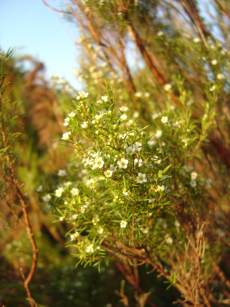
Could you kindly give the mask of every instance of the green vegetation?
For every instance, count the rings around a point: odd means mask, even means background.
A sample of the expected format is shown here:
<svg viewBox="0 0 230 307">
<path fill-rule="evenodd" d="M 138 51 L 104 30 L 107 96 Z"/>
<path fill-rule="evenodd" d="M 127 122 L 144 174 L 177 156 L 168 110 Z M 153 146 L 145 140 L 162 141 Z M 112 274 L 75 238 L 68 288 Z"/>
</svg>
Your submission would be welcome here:
<svg viewBox="0 0 230 307">
<path fill-rule="evenodd" d="M 202 1 L 150 1 L 141 0 L 81 1 L 76 0 L 63 9 L 64 15 L 81 30 L 81 67 L 77 74 L 82 83 L 83 91 L 78 91 L 58 76 L 47 82 L 43 76 L 44 65 L 29 57 L 19 58 L 10 52 L 0 54 L 0 79 L 1 85 L 0 108 L 0 166 L 1 215 L 0 240 L 2 249 L 0 271 L 3 278 L 0 282 L 0 302 L 5 306 L 109 306 L 229 306 L 229 220 L 230 120 L 229 99 L 230 55 L 228 38 L 230 9 L 228 1 L 212 1 L 212 23 L 207 16 L 202 18 Z M 32 63 L 32 68 L 25 70 L 24 61 Z"/>
</svg>

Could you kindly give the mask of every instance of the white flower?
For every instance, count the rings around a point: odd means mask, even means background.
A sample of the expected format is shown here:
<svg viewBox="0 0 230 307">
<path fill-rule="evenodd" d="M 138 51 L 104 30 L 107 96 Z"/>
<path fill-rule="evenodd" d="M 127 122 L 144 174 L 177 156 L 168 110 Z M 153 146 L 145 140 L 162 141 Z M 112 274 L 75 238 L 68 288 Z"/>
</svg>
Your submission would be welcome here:
<svg viewBox="0 0 230 307">
<path fill-rule="evenodd" d="M 147 179 L 146 174 L 140 173 L 139 172 L 136 180 L 138 184 L 139 182 L 141 184 L 142 183 L 146 183 L 147 181 Z"/>
<path fill-rule="evenodd" d="M 169 84 L 165 84 L 164 86 L 164 90 L 168 92 L 169 91 L 170 91 L 172 87 L 171 84 L 167 83 Z"/>
<path fill-rule="evenodd" d="M 147 144 L 151 147 L 156 144 L 156 141 L 152 139 L 148 141 Z"/>
<path fill-rule="evenodd" d="M 133 118 L 138 118 L 139 116 L 139 112 L 135 111 L 133 114 Z"/>
<path fill-rule="evenodd" d="M 104 231 L 103 227 L 100 226 L 97 230 L 98 234 L 103 234 L 104 232 Z"/>
<path fill-rule="evenodd" d="M 104 161 L 102 157 L 98 156 L 97 156 L 94 161 L 94 164 L 92 165 L 92 169 L 99 169 L 103 168 L 104 164 Z"/>
<path fill-rule="evenodd" d="M 101 112 L 95 115 L 95 120 L 98 121 L 106 114 L 103 112 Z"/>
<path fill-rule="evenodd" d="M 165 124 L 168 122 L 168 117 L 167 116 L 163 116 L 161 119 L 161 121 L 164 125 Z"/>
<path fill-rule="evenodd" d="M 105 171 L 104 174 L 106 178 L 108 178 L 112 177 L 113 173 L 113 171 L 109 169 Z"/>
<path fill-rule="evenodd" d="M 43 196 L 42 199 L 44 202 L 49 202 L 51 198 L 51 195 L 49 194 L 47 194 Z"/>
<path fill-rule="evenodd" d="M 64 191 L 64 188 L 62 187 L 60 187 L 56 189 L 55 192 L 55 196 L 59 198 L 60 197 L 61 197 Z"/>
<path fill-rule="evenodd" d="M 77 99 L 78 100 L 79 100 L 83 98 L 87 98 L 89 95 L 89 93 L 82 91 L 78 93 L 80 94 L 76 97 Z"/>
<path fill-rule="evenodd" d="M 120 222 L 120 228 L 124 229 L 125 228 L 127 227 L 127 221 L 123 220 Z"/>
<path fill-rule="evenodd" d="M 223 80 L 225 77 L 223 74 L 219 73 L 217 75 L 217 79 L 219 80 Z"/>
<path fill-rule="evenodd" d="M 69 140 L 71 133 L 69 130 L 68 132 L 64 132 L 62 136 L 62 140 Z"/>
<path fill-rule="evenodd" d="M 163 185 L 157 185 L 156 189 L 154 190 L 157 192 L 163 192 L 165 190 L 165 186 Z"/>
<path fill-rule="evenodd" d="M 196 180 L 198 176 L 198 175 L 195 171 L 191 173 L 191 180 Z"/>
<path fill-rule="evenodd" d="M 180 227 L 180 225 L 179 221 L 176 220 L 175 223 L 175 227 L 178 228 Z"/>
<path fill-rule="evenodd" d="M 75 233 L 71 234 L 70 235 L 70 240 L 72 241 L 76 240 L 79 236 L 80 235 L 79 232 L 76 231 Z"/>
<path fill-rule="evenodd" d="M 133 154 L 137 152 L 140 152 L 142 148 L 142 144 L 139 142 L 137 142 L 131 145 L 126 148 L 126 152 L 129 154 Z"/>
<path fill-rule="evenodd" d="M 216 63 L 218 63 L 216 59 L 215 59 L 211 61 L 211 64 L 214 66 L 218 64 Z"/>
<path fill-rule="evenodd" d="M 79 189 L 75 187 L 73 188 L 72 188 L 70 192 L 72 196 L 75 196 L 79 195 Z"/>
<path fill-rule="evenodd" d="M 126 152 L 129 154 L 134 154 L 135 152 L 134 147 L 133 149 L 133 145 L 129 145 L 131 146 L 126 147 Z"/>
<path fill-rule="evenodd" d="M 161 130 L 157 130 L 155 134 L 155 136 L 158 140 L 162 135 L 162 131 Z"/>
<path fill-rule="evenodd" d="M 200 42 L 200 38 L 197 37 L 193 39 L 194 44 L 195 43 L 199 43 Z"/>
<path fill-rule="evenodd" d="M 216 90 L 216 85 L 212 85 L 210 88 L 210 92 L 212 92 Z"/>
<path fill-rule="evenodd" d="M 122 106 L 121 108 L 120 106 L 120 111 L 123 112 L 127 112 L 128 111 L 128 107 L 126 106 Z"/>
<path fill-rule="evenodd" d="M 97 215 L 93 217 L 92 221 L 93 225 L 96 225 L 99 221 L 99 217 Z"/>
<path fill-rule="evenodd" d="M 133 144 L 133 147 L 136 152 L 140 152 L 142 148 L 142 144 L 139 142 L 137 142 Z"/>
<path fill-rule="evenodd" d="M 88 125 L 87 121 L 84 121 L 81 125 L 82 128 L 85 129 L 89 126 Z"/>
<path fill-rule="evenodd" d="M 63 184 L 65 187 L 69 187 L 72 183 L 71 181 L 68 181 Z"/>
<path fill-rule="evenodd" d="M 64 221 L 65 218 L 62 216 L 60 218 L 59 216 L 59 221 L 62 221 L 60 222 Z"/>
<path fill-rule="evenodd" d="M 170 245 L 172 245 L 173 241 L 172 237 L 171 237 L 168 235 L 166 235 L 165 238 L 165 242 Z"/>
<path fill-rule="evenodd" d="M 158 31 L 157 34 L 158 37 L 160 37 L 164 35 L 165 34 L 161 31 Z"/>
<path fill-rule="evenodd" d="M 68 117 L 67 116 L 64 120 L 64 124 L 63 122 L 64 127 L 67 127 L 69 124 L 70 118 Z"/>
<path fill-rule="evenodd" d="M 67 176 L 65 175 L 67 174 L 65 170 L 61 169 L 58 171 L 58 176 L 61 177 Z"/>
<path fill-rule="evenodd" d="M 68 115 L 69 118 L 71 118 L 75 117 L 76 113 L 74 112 L 70 112 Z"/>
<path fill-rule="evenodd" d="M 149 232 L 149 228 L 145 227 L 147 228 L 141 228 L 141 231 L 145 234 L 147 234 Z"/>
<path fill-rule="evenodd" d="M 79 217 L 78 216 L 77 214 L 73 214 L 71 217 L 71 220 L 75 220 Z"/>
<path fill-rule="evenodd" d="M 143 161 L 144 160 L 135 158 L 134 161 L 134 165 L 140 167 L 143 165 Z"/>
<path fill-rule="evenodd" d="M 121 169 L 126 169 L 128 166 L 129 161 L 127 159 L 123 158 L 121 158 L 117 163 L 118 167 Z"/>
<path fill-rule="evenodd" d="M 143 94 L 140 92 L 136 92 L 135 95 L 136 97 L 141 98 Z"/>
<path fill-rule="evenodd" d="M 41 185 L 39 185 L 36 190 L 37 192 L 41 192 L 43 190 L 43 186 Z"/>
<path fill-rule="evenodd" d="M 85 185 L 92 188 L 92 186 L 93 188 L 95 184 L 95 180 L 92 178 L 87 179 L 85 181 Z"/>
<path fill-rule="evenodd" d="M 153 113 L 152 116 L 153 121 L 154 120 L 159 117 L 159 113 Z"/>
<path fill-rule="evenodd" d="M 88 205 L 87 204 L 83 205 L 80 209 L 80 211 L 82 214 L 85 213 L 85 212 L 88 207 Z"/>
<path fill-rule="evenodd" d="M 109 98 L 109 97 L 105 95 L 101 97 L 101 100 L 104 102 L 108 102 Z"/>
<path fill-rule="evenodd" d="M 94 252 L 94 245 L 92 244 L 88 244 L 90 245 L 86 246 L 86 250 L 85 248 L 86 253 L 89 253 L 90 254 Z"/>
<path fill-rule="evenodd" d="M 134 122 L 133 119 L 131 119 L 127 122 L 127 126 L 129 126 L 133 125 Z"/>
<path fill-rule="evenodd" d="M 123 114 L 120 116 L 120 120 L 123 121 L 124 121 L 128 118 L 127 114 Z"/>
<path fill-rule="evenodd" d="M 191 187 L 195 188 L 197 184 L 198 183 L 194 180 L 191 180 L 190 183 Z"/>
<path fill-rule="evenodd" d="M 127 133 L 123 133 L 125 134 L 119 134 L 118 137 L 120 139 L 125 139 L 127 137 Z"/>
<path fill-rule="evenodd" d="M 151 97 L 149 96 L 151 95 L 147 92 L 145 92 L 144 96 L 147 98 Z"/>
</svg>

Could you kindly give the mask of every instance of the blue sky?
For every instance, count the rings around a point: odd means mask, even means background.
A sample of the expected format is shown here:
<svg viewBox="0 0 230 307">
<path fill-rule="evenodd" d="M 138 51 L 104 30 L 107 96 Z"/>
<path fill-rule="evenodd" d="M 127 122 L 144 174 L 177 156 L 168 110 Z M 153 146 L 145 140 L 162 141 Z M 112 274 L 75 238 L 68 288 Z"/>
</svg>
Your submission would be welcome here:
<svg viewBox="0 0 230 307">
<path fill-rule="evenodd" d="M 47 75 L 57 74 L 62 76 L 76 86 L 79 84 L 73 74 L 73 69 L 77 67 L 77 49 L 75 43 L 79 35 L 75 26 L 65 20 L 58 14 L 52 11 L 42 3 L 42 0 L 0 0 L 0 48 L 5 51 L 10 48 L 14 48 L 17 54 L 28 54 L 32 55 L 45 63 L 47 70 Z M 58 0 L 49 0 L 49 3 L 58 7 Z"/>
<path fill-rule="evenodd" d="M 0 47 L 5 51 L 10 48 L 14 48 L 17 54 L 29 54 L 37 58 L 41 61 L 45 63 L 47 70 L 47 76 L 57 74 L 67 79 L 70 83 L 78 88 L 82 88 L 82 84 L 76 78 L 73 73 L 74 68 L 78 67 L 79 57 L 75 43 L 78 39 L 79 35 L 75 25 L 68 22 L 59 14 L 51 10 L 43 4 L 42 0 L 0 0 Z M 137 61 L 134 55 L 130 56 L 132 52 L 130 48 L 127 52 L 128 57 L 128 61 L 131 67 L 135 67 Z M 66 0 L 47 0 L 52 6 L 59 7 L 59 4 L 64 4 Z M 199 0 L 200 7 L 204 13 L 206 6 L 210 0 Z"/>
</svg>

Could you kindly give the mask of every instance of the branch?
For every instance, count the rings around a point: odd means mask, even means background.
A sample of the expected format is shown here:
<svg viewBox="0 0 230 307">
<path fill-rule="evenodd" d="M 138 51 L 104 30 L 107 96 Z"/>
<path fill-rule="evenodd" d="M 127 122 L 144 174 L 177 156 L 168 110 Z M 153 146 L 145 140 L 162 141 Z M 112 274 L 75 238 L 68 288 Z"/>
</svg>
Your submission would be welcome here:
<svg viewBox="0 0 230 307">
<path fill-rule="evenodd" d="M 199 11 L 196 4 L 194 0 L 180 0 L 181 3 L 186 13 L 197 30 L 204 44 L 207 46 L 206 37 L 210 36 L 210 34 L 206 28 L 205 24 L 203 22 L 201 17 L 200 16 Z"/>
<path fill-rule="evenodd" d="M 230 19 L 230 12 L 226 9 L 225 8 L 219 0 L 214 0 L 217 6 L 219 7 L 220 11 L 222 11 L 223 14 Z"/>
<path fill-rule="evenodd" d="M 127 86 L 130 93 L 136 92 L 136 87 L 133 80 L 132 75 L 129 68 L 126 58 L 125 53 L 125 46 L 122 40 L 123 39 L 119 39 L 119 46 L 121 51 L 121 55 L 120 62 L 121 66 L 123 69 L 125 76 L 126 74 Z"/>
<path fill-rule="evenodd" d="M 131 22 L 129 22 L 129 30 L 140 52 L 152 73 L 160 85 L 164 85 L 168 82 L 167 81 L 165 77 L 159 70 L 156 63 L 156 59 L 148 52 L 139 34 Z"/>
<path fill-rule="evenodd" d="M 50 5 L 47 1 L 48 0 L 42 0 L 43 4 L 53 11 L 55 12 L 63 15 L 64 14 L 71 14 L 69 12 L 59 9 L 56 8 Z"/>
<path fill-rule="evenodd" d="M 19 184 L 16 178 L 15 172 L 12 161 L 10 159 L 8 155 L 6 156 L 9 172 L 9 176 L 12 184 L 15 188 L 16 192 L 23 214 L 24 221 L 28 237 L 30 241 L 32 250 L 32 261 L 31 265 L 30 270 L 26 277 L 25 277 L 21 267 L 20 272 L 20 273 L 23 279 L 23 285 L 25 289 L 29 303 L 31 307 L 36 307 L 37 305 L 35 301 L 32 296 L 29 286 L 31 282 L 36 271 L 38 259 L 38 250 L 34 234 L 29 216 L 29 214 L 24 196 L 22 192 Z M 2 142 L 4 147 L 7 147 L 7 140 L 6 135 L 4 130 L 2 130 Z"/>
</svg>

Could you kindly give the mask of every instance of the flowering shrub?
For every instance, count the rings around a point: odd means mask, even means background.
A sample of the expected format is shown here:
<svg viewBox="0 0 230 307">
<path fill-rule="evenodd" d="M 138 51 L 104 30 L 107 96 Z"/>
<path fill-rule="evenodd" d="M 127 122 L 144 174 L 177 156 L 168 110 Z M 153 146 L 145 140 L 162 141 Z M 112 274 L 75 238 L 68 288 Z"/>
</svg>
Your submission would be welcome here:
<svg viewBox="0 0 230 307">
<path fill-rule="evenodd" d="M 226 232 L 226 204 L 229 186 L 223 177 L 228 176 L 230 166 L 227 131 L 229 112 L 226 102 L 229 90 L 229 70 L 227 44 L 222 44 L 219 37 L 205 23 L 201 17 L 197 1 L 182 0 L 163 4 L 159 1 L 125 1 L 121 0 L 105 1 L 78 1 L 72 3 L 67 12 L 82 30 L 79 42 L 82 48 L 82 58 L 81 69 L 75 73 L 84 83 L 85 92 L 72 93 L 74 98 L 68 105 L 68 113 L 63 123 L 64 131 L 60 138 L 63 145 L 69 147 L 72 153 L 66 168 L 66 176 L 60 176 L 49 201 L 61 220 L 68 226 L 67 239 L 71 251 L 80 263 L 99 265 L 110 260 L 114 261 L 128 283 L 134 288 L 136 300 L 141 307 L 148 299 L 138 278 L 139 267 L 150 267 L 179 291 L 182 305 L 210 306 L 224 300 L 219 293 L 227 287 L 220 268 L 221 262 L 227 251 L 224 236 Z M 225 37 L 228 26 L 218 27 Z M 181 18 L 184 13 L 188 18 L 188 22 Z M 215 291 L 217 283 L 221 291 Z M 145 297 L 145 302 L 140 303 L 141 298 Z"/>
<path fill-rule="evenodd" d="M 22 105 L 20 130 L 13 114 L 15 110 L 8 86 L 8 78 L 3 77 L 4 93 L 1 108 L 1 153 L 3 178 L 1 184 L 7 192 L 15 189 L 14 201 L 19 200 L 32 250 L 31 268 L 24 285 L 30 304 L 34 306 L 29 287 L 38 261 L 36 244 L 30 219 L 32 210 L 39 201 L 43 204 L 42 214 L 47 214 L 51 207 L 61 223 L 57 223 L 55 232 L 42 222 L 40 228 L 60 242 L 59 233 L 65 233 L 71 255 L 75 256 L 80 264 L 102 265 L 111 262 L 122 274 L 134 292 L 135 305 L 142 306 L 149 302 L 149 295 L 140 276 L 146 270 L 153 270 L 156 277 L 169 282 L 179 293 L 182 306 L 221 306 L 228 303 L 229 287 L 227 265 L 229 250 L 228 231 L 230 189 L 229 180 L 230 159 L 229 122 L 230 117 L 229 100 L 229 43 L 226 38 L 229 31 L 229 6 L 226 1 L 210 0 L 216 20 L 211 24 L 201 16 L 202 6 L 193 0 L 155 1 L 113 0 L 109 1 L 73 0 L 63 12 L 70 20 L 75 21 L 81 30 L 80 44 L 82 53 L 80 70 L 75 72 L 85 90 L 78 92 L 60 77 L 54 75 L 49 86 L 42 78 L 36 81 L 36 76 L 43 66 L 35 61 L 34 70 L 22 82 L 25 100 L 33 102 L 31 113 Z M 119 295 L 125 306 L 134 304 L 126 295 L 121 284 Z M 21 131 L 23 142 L 14 147 L 15 137 Z M 4 192 L 6 198 L 5 205 L 9 204 L 8 193 Z M 32 151 L 35 162 L 29 162 Z M 24 129 L 28 124 L 32 127 L 31 131 Z M 54 91 L 58 97 L 58 105 L 55 100 Z M 157 292 L 154 283 L 152 292 Z M 27 124 L 27 111 L 30 118 Z"/>
<path fill-rule="evenodd" d="M 77 96 L 73 102 L 73 109 L 64 120 L 65 131 L 61 137 L 73 150 L 73 156 L 67 168 L 67 174 L 63 178 L 53 194 L 54 203 L 61 219 L 71 226 L 68 234 L 69 243 L 80 262 L 89 263 L 98 263 L 103 259 L 110 243 L 120 241 L 125 245 L 137 248 L 143 247 L 166 259 L 171 252 L 175 241 L 177 249 L 185 244 L 184 237 L 177 214 L 176 203 L 186 201 L 186 211 L 199 210 L 202 205 L 202 195 L 206 182 L 188 165 L 191 158 L 191 153 L 199 141 L 198 127 L 191 118 L 188 108 L 179 111 L 170 107 L 162 113 L 153 114 L 151 122 L 146 126 L 141 125 L 135 113 L 125 105 L 116 108 L 112 94 L 94 98 L 86 92 Z"/>
</svg>

